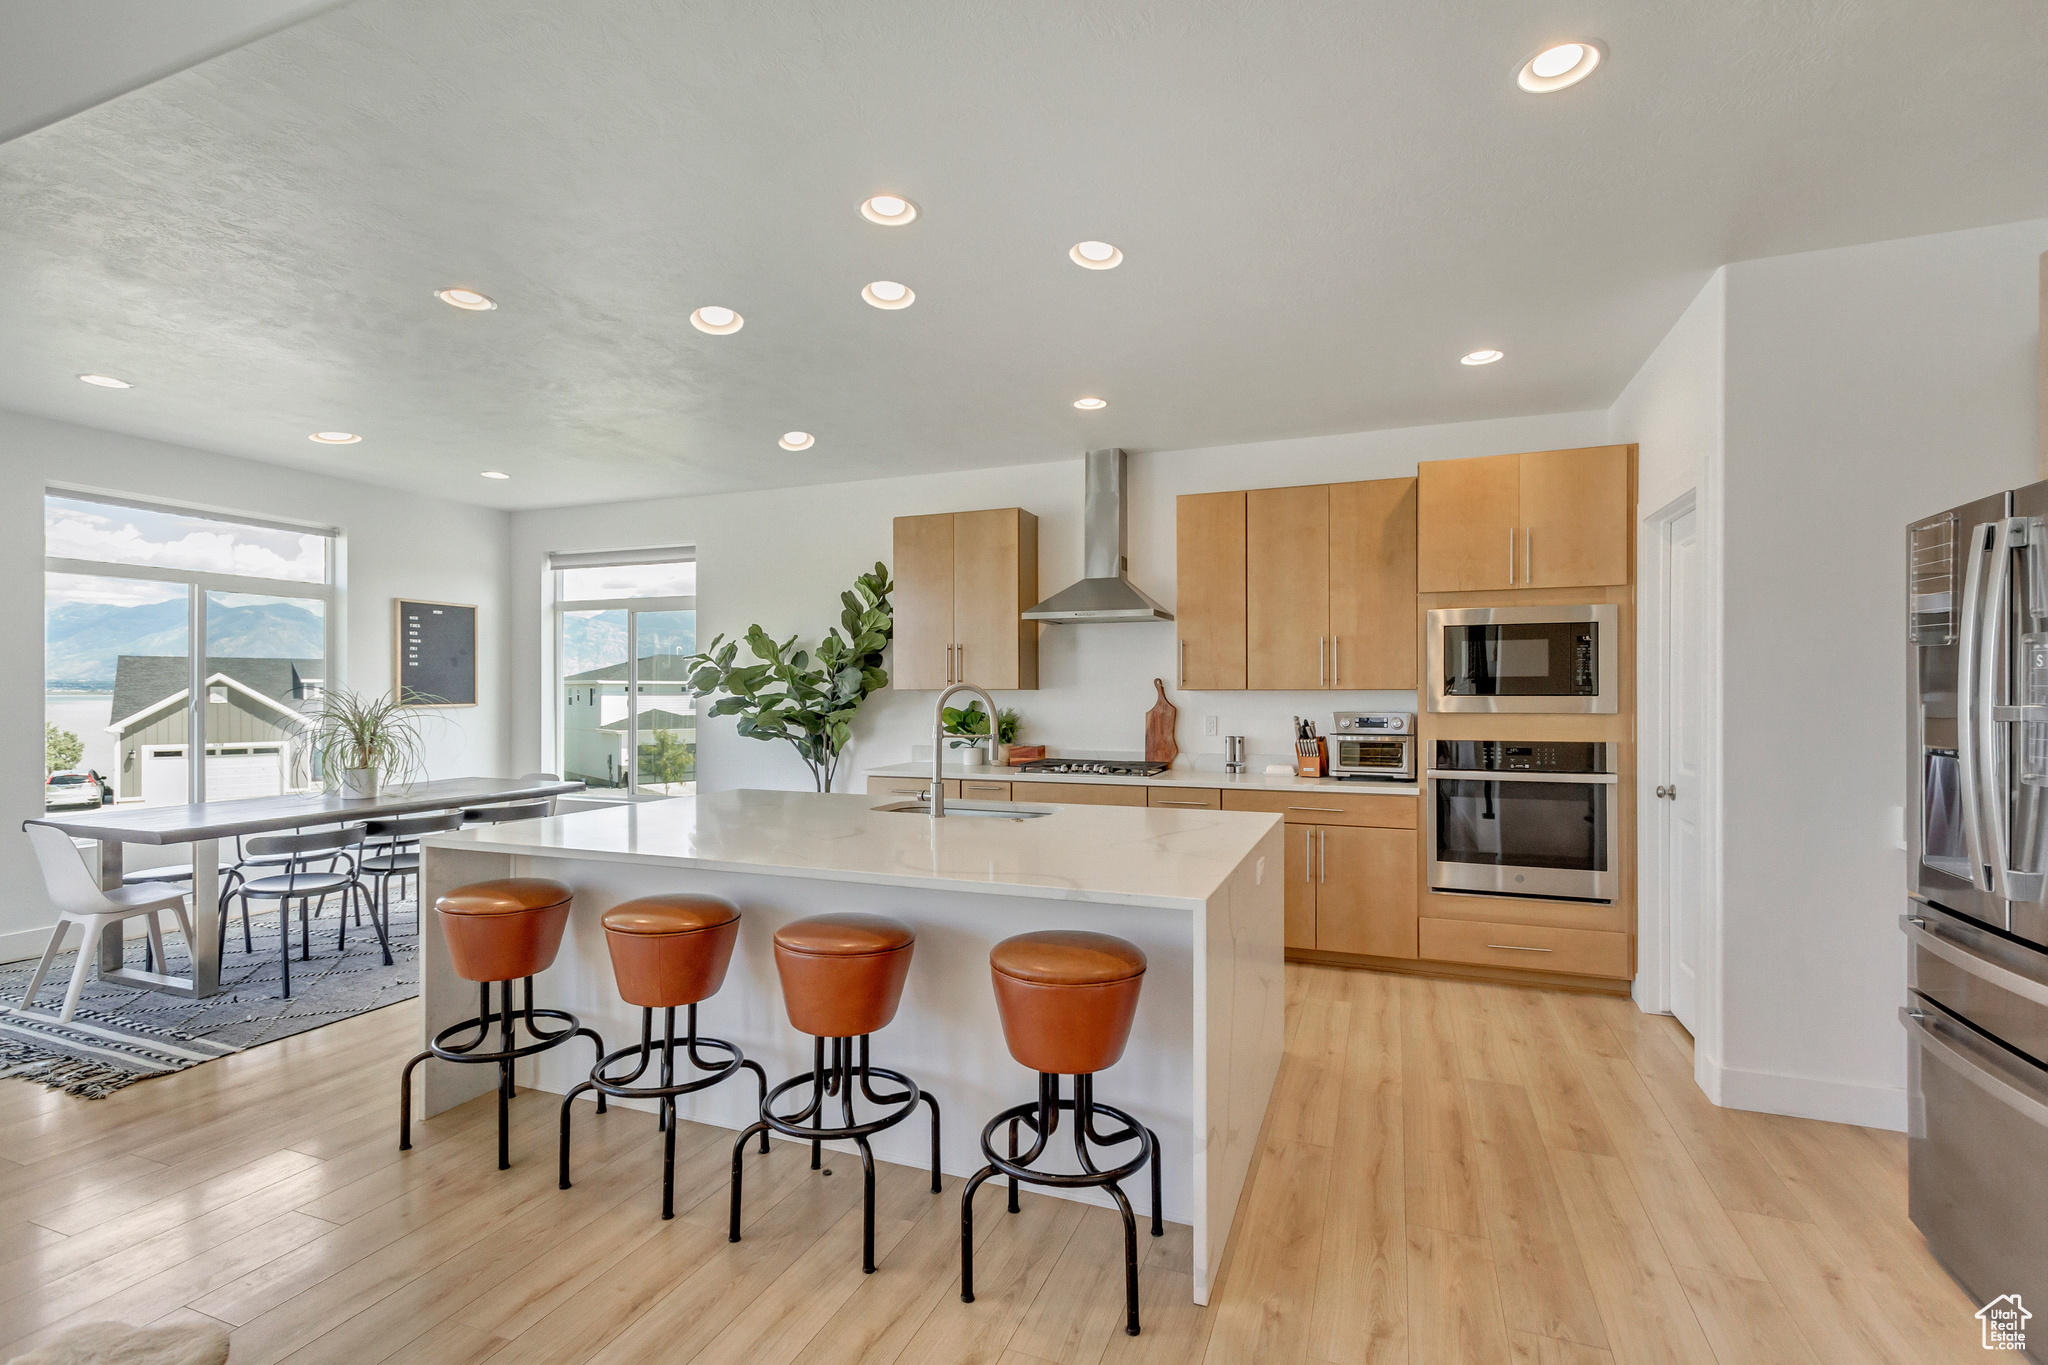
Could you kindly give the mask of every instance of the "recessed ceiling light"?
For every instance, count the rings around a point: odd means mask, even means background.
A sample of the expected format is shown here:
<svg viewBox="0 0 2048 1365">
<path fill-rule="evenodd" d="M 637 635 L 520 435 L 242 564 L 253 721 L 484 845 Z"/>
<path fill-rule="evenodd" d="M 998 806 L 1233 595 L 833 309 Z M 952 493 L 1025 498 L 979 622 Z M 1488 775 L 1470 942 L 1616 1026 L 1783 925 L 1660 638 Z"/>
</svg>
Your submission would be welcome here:
<svg viewBox="0 0 2048 1365">
<path fill-rule="evenodd" d="M 1078 409 L 1087 410 L 1098 410 L 1107 407 L 1106 400 L 1096 397 L 1085 397 L 1074 401 L 1073 406 Z"/>
<path fill-rule="evenodd" d="M 480 477 L 496 480 L 505 480 L 510 478 L 509 474 L 498 471 L 483 471 Z"/>
<path fill-rule="evenodd" d="M 784 449 L 790 451 L 798 451 L 810 448 L 814 444 L 815 438 L 811 433 L 800 431 L 791 431 L 783 434 L 777 443 Z"/>
<path fill-rule="evenodd" d="M 919 210 L 915 204 L 899 196 L 889 195 L 876 195 L 863 202 L 859 210 L 868 221 L 887 226 L 901 226 L 909 224 L 917 218 Z"/>
<path fill-rule="evenodd" d="M 1479 366 L 1493 363 L 1502 359 L 1504 352 L 1493 349 L 1482 349 L 1465 355 L 1461 359 L 1461 363 L 1468 366 Z"/>
<path fill-rule="evenodd" d="M 77 376 L 80 380 L 91 385 L 108 388 L 119 389 L 128 389 L 133 386 L 127 382 L 110 376 L 99 374 L 84 374 Z"/>
<path fill-rule="evenodd" d="M 1089 269 L 1105 270 L 1114 268 L 1123 262 L 1123 252 L 1109 243 L 1091 240 L 1078 243 L 1070 249 L 1070 258 L 1077 264 Z"/>
<path fill-rule="evenodd" d="M 710 334 L 725 335 L 737 332 L 744 324 L 744 319 L 732 309 L 720 306 L 704 306 L 694 310 L 689 319 L 696 328 Z"/>
<path fill-rule="evenodd" d="M 452 287 L 436 290 L 436 297 L 445 303 L 457 308 L 469 311 L 490 311 L 497 309 L 497 304 L 491 299 L 479 292 L 465 288 Z"/>
<path fill-rule="evenodd" d="M 334 431 L 312 433 L 308 439 L 318 443 L 338 445 L 358 443 L 363 439 L 360 435 L 351 433 Z"/>
<path fill-rule="evenodd" d="M 896 281 L 873 281 L 861 290 L 863 299 L 877 308 L 890 309 L 900 309 L 910 306 L 915 300 L 914 291 Z"/>
<path fill-rule="evenodd" d="M 1537 53 L 1520 68 L 1516 79 L 1521 89 L 1533 93 L 1550 93 L 1578 83 L 1593 72 L 1603 59 L 1604 51 L 1599 44 L 1589 41 L 1576 41 L 1553 45 Z"/>
</svg>

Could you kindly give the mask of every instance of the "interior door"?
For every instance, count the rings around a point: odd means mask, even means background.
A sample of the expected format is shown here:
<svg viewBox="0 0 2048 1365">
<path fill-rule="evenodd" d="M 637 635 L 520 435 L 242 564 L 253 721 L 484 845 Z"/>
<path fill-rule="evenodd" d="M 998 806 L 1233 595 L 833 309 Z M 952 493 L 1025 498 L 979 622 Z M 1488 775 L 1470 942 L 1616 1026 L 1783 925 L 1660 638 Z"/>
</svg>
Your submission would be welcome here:
<svg viewBox="0 0 2048 1365">
<path fill-rule="evenodd" d="M 1523 587 L 1571 587 L 1628 583 L 1632 518 L 1627 446 L 1614 446 L 1521 454 L 1518 458 L 1520 564 L 1515 585 Z"/>
<path fill-rule="evenodd" d="M 1322 950 L 1411 959 L 1417 957 L 1417 840 L 1413 829 L 1318 826 L 1315 946 Z"/>
<path fill-rule="evenodd" d="M 1317 887 L 1315 883 L 1316 862 L 1315 855 L 1317 826 L 1287 825 L 1283 830 L 1285 853 L 1283 943 L 1288 949 L 1313 949 L 1317 946 L 1316 931 Z"/>
<path fill-rule="evenodd" d="M 954 681 L 971 681 L 989 690 L 1015 690 L 1025 685 L 1020 676 L 1019 600 L 1018 581 L 1020 519 L 1013 508 L 955 514 L 953 518 L 953 605 Z"/>
<path fill-rule="evenodd" d="M 1670 1002 L 1673 1015 L 1690 1031 L 1696 1031 L 1701 860 L 1700 797 L 1701 745 L 1702 595 L 1696 510 L 1688 510 L 1665 526 L 1663 590 L 1664 761 L 1661 766 L 1666 788 L 1663 861 L 1670 950 Z"/>
<path fill-rule="evenodd" d="M 1418 590 L 1423 593 L 1487 590 L 1519 586 L 1519 482 L 1522 456 L 1510 455 L 1420 463 L 1418 479 Z"/>
<path fill-rule="evenodd" d="M 1328 643 L 1330 612 L 1330 499 L 1328 485 L 1252 490 L 1247 496 L 1247 659 L 1246 688 L 1253 690 L 1314 690 L 1328 687 Z"/>
<path fill-rule="evenodd" d="M 1329 487 L 1330 688 L 1352 690 L 1413 690 L 1417 685 L 1416 571 L 1416 480 L 1411 478 L 1335 484 Z"/>
<path fill-rule="evenodd" d="M 894 519 L 894 574 L 896 590 L 892 599 L 895 618 L 891 682 L 900 690 L 940 690 L 952 681 L 952 646 L 954 639 L 955 514 L 947 513 Z"/>
<path fill-rule="evenodd" d="M 1196 690 L 1245 690 L 1246 684 L 1247 493 L 1236 491 L 1177 497 L 1176 670 L 1180 688 Z"/>
</svg>

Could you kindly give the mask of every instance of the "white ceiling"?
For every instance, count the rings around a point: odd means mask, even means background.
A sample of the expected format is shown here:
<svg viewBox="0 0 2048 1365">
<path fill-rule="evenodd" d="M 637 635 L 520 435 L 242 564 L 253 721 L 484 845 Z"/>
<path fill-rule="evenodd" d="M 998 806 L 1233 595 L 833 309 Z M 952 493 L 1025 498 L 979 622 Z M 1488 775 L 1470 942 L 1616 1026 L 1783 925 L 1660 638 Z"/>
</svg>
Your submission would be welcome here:
<svg viewBox="0 0 2048 1365">
<path fill-rule="evenodd" d="M 1642 3 L 1638 0 L 1403 0 L 1367 5 L 1322 0 L 692 4 L 664 0 L 358 0 L 0 147 L 0 406 L 491 505 L 538 506 L 1068 459 L 1091 445 L 1153 450 L 1607 405 L 1718 263 L 2048 215 L 2048 9 L 2037 0 Z M 1581 87 L 1539 98 L 1514 87 L 1515 66 L 1551 40 L 1600 38 L 1610 60 Z M 906 230 L 869 225 L 855 206 L 877 191 L 911 196 L 925 215 Z M 696 332 L 686 315 L 707 302 L 739 308 L 747 326 L 728 338 Z M 885 313 L 859 301 L 859 286 L 880 277 L 912 285 L 917 304 Z M 1090 236 L 1126 251 L 1121 269 L 1085 272 L 1065 252 Z M 430 296 L 450 283 L 487 291 L 500 311 L 459 313 Z M 792 427 L 817 433 L 814 449 L 789 455 L 775 438 Z M 362 431 L 357 446 L 316 447 L 309 431 Z M 126 393 L 80 385 L 83 370 L 131 379 Z M 1490 368 L 1455 363 L 1479 346 L 1508 352 Z M 1111 400 L 1093 415 L 1070 408 L 1085 393 Z"/>
</svg>

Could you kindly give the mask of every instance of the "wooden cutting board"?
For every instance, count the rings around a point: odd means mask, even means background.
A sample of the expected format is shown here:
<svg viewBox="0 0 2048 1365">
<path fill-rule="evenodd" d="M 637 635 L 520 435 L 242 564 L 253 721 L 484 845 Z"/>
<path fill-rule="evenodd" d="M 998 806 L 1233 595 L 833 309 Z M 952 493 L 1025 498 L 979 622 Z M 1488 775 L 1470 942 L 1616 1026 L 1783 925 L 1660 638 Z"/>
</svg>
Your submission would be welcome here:
<svg viewBox="0 0 2048 1365">
<path fill-rule="evenodd" d="M 1159 699 L 1145 717 L 1145 758 L 1147 762 L 1174 763 L 1178 752 L 1175 736 L 1178 709 L 1167 700 L 1162 679 L 1154 679 Z"/>
</svg>

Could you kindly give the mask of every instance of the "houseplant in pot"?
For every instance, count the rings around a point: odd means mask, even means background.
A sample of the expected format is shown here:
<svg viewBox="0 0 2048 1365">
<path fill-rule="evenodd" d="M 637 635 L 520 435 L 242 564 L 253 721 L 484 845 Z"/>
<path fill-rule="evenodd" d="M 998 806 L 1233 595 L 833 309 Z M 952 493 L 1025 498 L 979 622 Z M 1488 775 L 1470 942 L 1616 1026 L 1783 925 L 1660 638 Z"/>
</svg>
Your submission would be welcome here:
<svg viewBox="0 0 2048 1365">
<path fill-rule="evenodd" d="M 371 699 L 345 689 L 327 693 L 313 723 L 312 748 L 320 760 L 323 782 L 346 800 L 374 799 L 382 782 L 407 783 L 423 771 L 423 740 L 420 730 L 421 711 L 386 694 Z"/>
<path fill-rule="evenodd" d="M 945 708 L 943 715 L 946 733 L 949 737 L 949 747 L 966 750 L 962 760 L 971 767 L 982 763 L 983 746 L 980 739 L 989 734 L 989 719 L 979 700 L 971 700 L 966 708 Z M 1021 722 L 1018 712 L 1010 707 L 997 711 L 995 745 L 989 746 L 987 761 L 997 766 L 1006 766 L 1009 747 L 1017 740 Z"/>
</svg>

